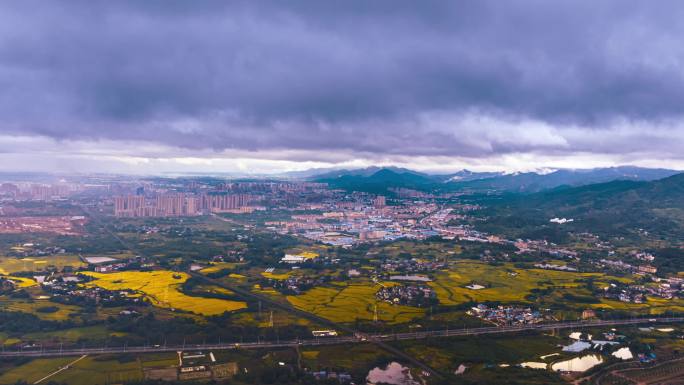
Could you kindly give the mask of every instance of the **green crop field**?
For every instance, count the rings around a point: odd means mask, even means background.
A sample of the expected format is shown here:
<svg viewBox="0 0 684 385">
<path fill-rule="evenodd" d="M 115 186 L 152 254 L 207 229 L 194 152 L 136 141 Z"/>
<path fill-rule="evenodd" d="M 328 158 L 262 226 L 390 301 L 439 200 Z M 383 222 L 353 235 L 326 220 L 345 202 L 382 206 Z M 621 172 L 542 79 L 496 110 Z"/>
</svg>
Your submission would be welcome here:
<svg viewBox="0 0 684 385">
<path fill-rule="evenodd" d="M 448 271 L 439 272 L 430 286 L 434 289 L 441 304 L 455 305 L 470 301 L 524 302 L 527 295 L 534 289 L 541 289 L 551 287 L 575 288 L 581 285 L 577 280 L 590 277 L 601 278 L 604 274 L 567 272 L 538 269 L 522 269 L 516 268 L 511 264 L 506 264 L 502 266 L 494 266 L 483 263 L 471 261 L 459 261 Z M 486 287 L 475 291 L 465 287 L 471 283 L 475 283 Z"/>
<path fill-rule="evenodd" d="M 84 357 L 66 369 L 51 377 L 46 382 L 50 380 L 60 383 L 67 383 L 71 385 L 102 385 L 114 383 L 122 383 L 130 381 L 141 380 L 143 376 L 140 363 L 136 359 L 126 362 L 121 362 L 115 359 L 104 356 Z M 32 383 L 54 372 L 80 357 L 61 357 L 49 359 L 36 359 L 3 373 L 0 377 L 0 384 L 13 384 L 20 380 Z"/>
<path fill-rule="evenodd" d="M 36 272 L 45 271 L 51 268 L 61 270 L 65 267 L 80 268 L 78 267 L 86 266 L 77 255 L 68 254 L 64 255 L 56 255 L 40 257 L 13 258 L 11 257 L 0 257 L 0 274 L 6 275 L 18 272 Z"/>
<path fill-rule="evenodd" d="M 22 336 L 22 340 L 29 341 L 45 341 L 49 340 L 65 342 L 76 342 L 80 339 L 97 340 L 105 340 L 113 336 L 121 337 L 126 335 L 126 333 L 120 332 L 114 332 L 107 330 L 106 326 L 102 325 L 95 326 L 91 326 L 73 328 L 51 332 L 42 332 L 30 333 Z"/>
<path fill-rule="evenodd" d="M 79 357 L 59 357 L 61 358 L 43 359 L 36 359 L 7 371 L 0 375 L 0 384 L 14 384 L 22 380 L 32 384 L 50 373 L 55 371 L 78 358 Z"/>
</svg>

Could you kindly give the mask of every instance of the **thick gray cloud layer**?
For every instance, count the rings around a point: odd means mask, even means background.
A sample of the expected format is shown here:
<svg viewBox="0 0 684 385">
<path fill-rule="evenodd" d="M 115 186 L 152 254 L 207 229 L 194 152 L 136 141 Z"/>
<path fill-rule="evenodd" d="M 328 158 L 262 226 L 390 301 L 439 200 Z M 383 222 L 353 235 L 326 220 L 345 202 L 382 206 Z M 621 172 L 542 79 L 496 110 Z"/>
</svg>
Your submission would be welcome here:
<svg viewBox="0 0 684 385">
<path fill-rule="evenodd" d="M 318 153 L 317 159 L 336 152 L 357 156 L 454 156 L 478 158 L 510 153 L 615 153 L 680 158 L 684 156 L 682 113 L 684 102 L 684 4 L 677 1 L 354 1 L 333 2 L 311 1 L 76 1 L 54 2 L 24 1 L 0 3 L 0 130 L 5 134 L 87 141 L 106 140 L 146 141 L 192 150 L 305 150 Z"/>
</svg>

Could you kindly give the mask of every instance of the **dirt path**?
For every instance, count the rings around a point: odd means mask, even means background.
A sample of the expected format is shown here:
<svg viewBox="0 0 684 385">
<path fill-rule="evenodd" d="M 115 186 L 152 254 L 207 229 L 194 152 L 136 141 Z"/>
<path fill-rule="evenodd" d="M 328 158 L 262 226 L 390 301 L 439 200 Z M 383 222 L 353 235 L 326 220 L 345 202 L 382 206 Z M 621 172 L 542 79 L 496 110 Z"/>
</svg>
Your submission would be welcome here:
<svg viewBox="0 0 684 385">
<path fill-rule="evenodd" d="M 34 382 L 33 385 L 38 384 L 47 379 L 54 376 L 63 371 L 68 369 L 81 360 L 87 357 L 87 355 L 84 355 L 69 363 L 63 367 L 54 372 L 53 372 L 42 378 Z"/>
</svg>

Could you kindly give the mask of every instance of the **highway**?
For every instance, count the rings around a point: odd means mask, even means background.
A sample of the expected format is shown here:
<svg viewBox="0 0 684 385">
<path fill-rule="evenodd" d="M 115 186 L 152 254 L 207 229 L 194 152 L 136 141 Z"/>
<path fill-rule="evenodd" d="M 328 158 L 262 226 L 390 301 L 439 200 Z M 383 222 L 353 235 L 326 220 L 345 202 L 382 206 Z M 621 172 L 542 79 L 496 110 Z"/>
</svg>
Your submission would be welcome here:
<svg viewBox="0 0 684 385">
<path fill-rule="evenodd" d="M 542 331 L 557 329 L 577 329 L 593 327 L 664 323 L 668 324 L 684 322 L 684 317 L 661 317 L 655 318 L 558 322 L 533 325 L 527 325 L 504 327 L 485 327 L 466 329 L 451 329 L 391 334 L 359 334 L 347 336 L 318 338 L 273 342 L 263 342 L 231 343 L 188 345 L 160 346 L 139 346 L 135 347 L 125 346 L 113 347 L 52 349 L 36 348 L 26 348 L 18 350 L 7 350 L 0 353 L 0 357 L 45 357 L 108 354 L 165 352 L 190 351 L 202 351 L 236 349 L 265 349 L 304 346 L 314 346 L 357 343 L 369 343 L 380 344 L 384 348 L 388 346 L 387 342 L 399 340 L 416 340 L 430 338 L 444 338 L 460 336 L 471 336 L 521 332 L 533 330 Z"/>
<path fill-rule="evenodd" d="M 370 339 L 363 336 L 359 333 L 346 326 L 338 324 L 314 314 L 302 311 L 291 306 L 275 301 L 268 297 L 260 295 L 239 287 L 221 282 L 191 271 L 187 271 L 191 276 L 221 287 L 231 290 L 245 298 L 263 302 L 272 306 L 322 325 L 326 325 L 355 336 L 359 336 L 360 339 L 368 341 L 399 358 L 401 358 L 428 373 L 436 377 L 443 377 L 439 372 L 425 363 L 419 360 L 389 344 L 380 339 Z M 80 206 L 85 215 L 92 219 L 106 232 L 127 249 L 138 255 L 146 255 L 135 247 L 119 237 L 104 225 L 97 215 L 91 213 L 86 207 Z M 228 222 L 233 222 L 229 219 L 214 215 L 214 218 Z M 173 348 L 167 348 L 171 351 L 182 350 L 177 347 Z M 228 348 L 221 345 L 213 349 L 224 349 Z M 105 349 L 104 353 L 114 353 L 120 351 L 106 351 Z M 262 346 L 265 347 L 278 347 L 276 346 Z M 299 344 L 296 340 L 293 344 Z M 282 346 L 292 346 L 292 342 L 291 344 Z M 56 355 L 62 355 L 59 351 Z M 262 347 L 258 345 L 255 347 Z"/>
<path fill-rule="evenodd" d="M 269 342 L 254 342 L 237 344 L 215 344 L 188 346 L 126 347 L 114 347 L 71 349 L 48 351 L 43 349 L 1 352 L 0 356 L 31 356 L 36 357 L 84 354 L 121 353 L 143 353 L 152 351 L 173 352 L 180 350 L 260 349 L 265 348 L 291 347 L 301 345 L 325 345 L 351 343 L 371 343 L 435 377 L 443 377 L 440 372 L 423 362 L 387 342 L 398 340 L 422 339 L 430 337 L 441 338 L 455 336 L 467 336 L 518 332 L 528 330 L 544 330 L 633 324 L 647 323 L 649 319 L 633 320 L 617 320 L 586 322 L 558 322 L 553 324 L 535 325 L 528 325 L 516 327 L 488 327 L 469 329 L 459 329 L 392 334 L 371 334 L 359 332 L 346 325 L 340 324 L 294 307 L 289 304 L 280 302 L 266 296 L 255 293 L 248 289 L 217 280 L 192 271 L 186 272 L 195 278 L 217 286 L 225 288 L 247 299 L 258 301 L 300 317 L 345 333 L 348 336 L 291 341 Z M 144 255 L 137 248 L 120 238 L 103 224 L 96 215 L 82 207 L 86 215 L 91 218 L 123 246 L 138 255 Z M 683 318 L 660 318 L 654 322 L 684 322 Z M 215 219 L 235 223 L 229 219 L 214 215 Z"/>
</svg>

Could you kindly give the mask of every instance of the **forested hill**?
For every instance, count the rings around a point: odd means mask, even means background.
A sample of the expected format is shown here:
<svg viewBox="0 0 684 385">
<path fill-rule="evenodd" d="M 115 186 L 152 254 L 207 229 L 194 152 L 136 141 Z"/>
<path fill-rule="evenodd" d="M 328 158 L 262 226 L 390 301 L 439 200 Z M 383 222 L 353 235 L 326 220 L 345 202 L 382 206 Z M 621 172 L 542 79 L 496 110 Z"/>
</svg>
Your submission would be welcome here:
<svg viewBox="0 0 684 385">
<path fill-rule="evenodd" d="M 533 172 L 508 174 L 493 172 L 473 172 L 466 170 L 451 174 L 441 175 L 433 175 L 402 168 L 391 167 L 383 168 L 372 167 L 364 169 L 350 170 L 337 170 L 313 176 L 310 180 L 328 183 L 331 187 L 352 191 L 361 191 L 385 194 L 392 188 L 407 188 L 425 191 L 496 192 L 510 192 L 533 193 L 561 187 L 574 187 L 618 180 L 651 181 L 675 175 L 679 171 L 664 169 L 652 169 L 628 166 L 577 170 L 564 169 L 542 174 Z"/>
<path fill-rule="evenodd" d="M 343 189 L 351 191 L 361 191 L 380 194 L 386 194 L 390 188 L 431 189 L 438 184 L 427 175 L 408 170 L 383 168 L 376 171 L 369 175 L 358 173 L 345 173 L 338 175 L 326 175 L 321 178 L 317 178 L 316 181 L 328 183 L 331 187 Z"/>
<path fill-rule="evenodd" d="M 483 214 L 492 219 L 484 226 L 514 235 L 522 236 L 543 235 L 557 240 L 569 231 L 578 232 L 588 231 L 599 234 L 629 236 L 646 232 L 673 241 L 682 240 L 684 232 L 684 173 L 652 182 L 616 181 L 571 188 L 563 188 L 527 195 L 509 195 L 498 201 L 488 202 Z M 548 222 L 553 218 L 564 218 L 574 220 L 568 223 L 560 224 Z"/>
</svg>

